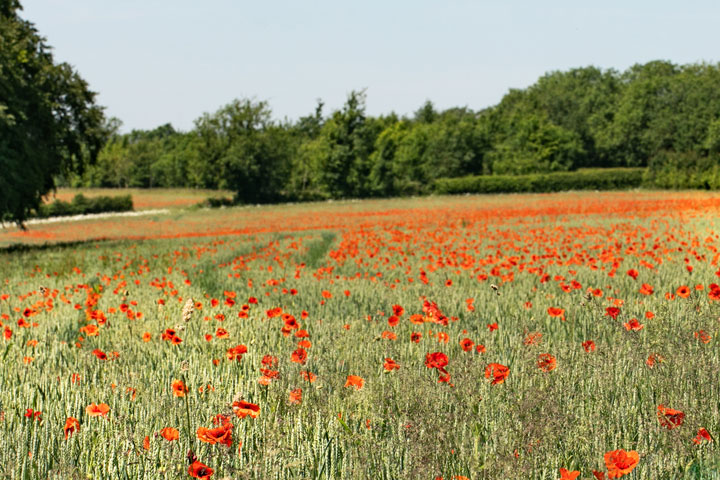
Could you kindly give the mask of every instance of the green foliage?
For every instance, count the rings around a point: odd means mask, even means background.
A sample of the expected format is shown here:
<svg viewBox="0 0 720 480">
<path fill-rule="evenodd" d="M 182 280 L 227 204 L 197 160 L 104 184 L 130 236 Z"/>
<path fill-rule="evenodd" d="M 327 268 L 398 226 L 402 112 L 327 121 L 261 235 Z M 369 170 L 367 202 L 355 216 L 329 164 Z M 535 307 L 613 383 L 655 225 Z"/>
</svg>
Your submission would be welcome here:
<svg viewBox="0 0 720 480">
<path fill-rule="evenodd" d="M 314 180 L 318 190 L 324 196 L 332 198 L 359 197 L 367 196 L 370 190 L 367 179 L 371 170 L 370 157 L 375 139 L 379 133 L 375 127 L 374 122 L 367 120 L 365 113 L 365 91 L 352 91 L 342 109 L 335 112 L 324 124 L 317 139 L 313 141 L 317 144 L 310 150 L 315 154 L 309 159 L 315 174 Z"/>
<path fill-rule="evenodd" d="M 512 175 L 470 176 L 458 178 L 439 178 L 434 183 L 434 192 L 440 194 L 486 193 L 553 192 L 571 190 L 618 190 L 634 188 L 641 186 L 645 169 L 639 168 L 617 168 L 613 169 L 585 169 L 572 172 L 560 172 L 544 174 Z"/>
<path fill-rule="evenodd" d="M 203 202 L 206 207 L 213 208 L 227 207 L 235 205 L 234 199 L 229 197 L 209 197 Z"/>
<path fill-rule="evenodd" d="M 101 108 L 95 105 L 95 94 L 89 90 L 86 82 L 66 63 L 55 64 L 49 47 L 31 23 L 19 17 L 20 3 L 14 0 L 0 0 L 0 170 L 2 174 L 0 178 L 0 220 L 23 221 L 33 209 L 37 209 L 45 195 L 55 187 L 54 176 L 82 170 L 88 163 L 94 160 L 106 137 Z"/>
<path fill-rule="evenodd" d="M 290 140 L 283 126 L 275 125 L 271 120 L 271 110 L 266 102 L 254 102 L 250 100 L 235 100 L 213 114 L 206 114 L 196 121 L 196 130 L 199 141 L 198 155 L 204 159 L 203 172 L 198 175 L 205 187 L 212 188 L 232 189 L 237 192 L 236 198 L 242 202 L 268 202 L 283 199 L 284 183 L 289 173 L 289 157 Z"/>
<path fill-rule="evenodd" d="M 411 116 L 368 116 L 364 91 L 351 91 L 343 107 L 324 116 L 323 102 L 319 100 L 314 112 L 293 122 L 274 122 L 268 102 L 239 98 L 215 112 L 203 114 L 190 132 L 178 132 L 169 124 L 150 131 L 135 131 L 122 135 L 114 133 L 102 151 L 97 164 L 80 177 L 69 177 L 68 183 L 75 186 L 221 188 L 235 190 L 237 201 L 245 203 L 432 194 L 436 180 L 483 175 L 524 176 L 576 171 L 586 168 L 649 167 L 643 181 L 646 186 L 665 188 L 717 188 L 718 157 L 720 153 L 720 65 L 677 65 L 663 61 L 655 61 L 620 72 L 591 66 L 547 73 L 529 88 L 509 90 L 498 105 L 478 112 L 465 108 L 438 109 L 428 100 Z M 556 186 L 538 186 L 524 178 L 500 179 L 490 178 L 480 181 L 490 191 L 532 191 L 555 188 L 560 189 L 603 188 L 594 175 L 569 176 Z M 13 120 L 0 105 L 0 123 Z M 590 181 L 584 188 L 576 181 Z"/>
<path fill-rule="evenodd" d="M 70 203 L 60 200 L 56 200 L 49 204 L 44 204 L 31 216 L 42 218 L 72 215 L 90 214 L 110 212 L 121 212 L 133 210 L 133 203 L 131 195 L 87 197 L 81 194 L 77 194 Z"/>
<path fill-rule="evenodd" d="M 650 166 L 645 176 L 645 183 L 659 188 L 668 189 L 720 189 L 720 154 L 702 155 L 695 152 L 686 152 L 680 153 L 672 151 L 661 151 L 650 160 Z"/>
<path fill-rule="evenodd" d="M 375 194 L 383 196 L 427 194 L 431 192 L 433 180 L 440 176 L 452 177 L 468 174 L 479 174 L 484 172 L 484 156 L 489 147 L 489 139 L 476 114 L 466 109 L 450 109 L 439 115 L 428 101 L 417 114 L 415 121 L 402 120 L 387 127 L 378 137 L 371 159 L 372 164 L 371 179 Z"/>
<path fill-rule="evenodd" d="M 494 146 L 493 151 L 488 155 L 494 173 L 502 174 L 517 175 L 532 173 L 568 171 L 577 165 L 584 154 L 579 136 L 575 133 L 553 124 L 543 116 L 527 115 L 514 120 L 509 134 Z"/>
</svg>

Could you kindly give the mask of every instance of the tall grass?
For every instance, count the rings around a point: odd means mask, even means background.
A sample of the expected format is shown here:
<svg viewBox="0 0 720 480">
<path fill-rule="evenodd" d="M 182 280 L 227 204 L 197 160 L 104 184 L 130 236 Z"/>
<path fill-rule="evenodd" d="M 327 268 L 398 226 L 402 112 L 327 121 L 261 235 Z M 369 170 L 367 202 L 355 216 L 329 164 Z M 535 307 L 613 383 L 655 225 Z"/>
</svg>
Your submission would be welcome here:
<svg viewBox="0 0 720 480">
<path fill-rule="evenodd" d="M 7 253 L 0 257 L 0 314 L 13 336 L 0 340 L 0 478 L 188 479 L 188 449 L 220 479 L 385 478 L 557 479 L 559 467 L 582 471 L 580 478 L 593 478 L 592 471 L 605 471 L 604 452 L 620 449 L 639 451 L 640 461 L 628 479 L 720 479 L 717 442 L 692 443 L 701 426 L 715 436 L 720 432 L 720 352 L 718 348 L 720 303 L 709 298 L 709 284 L 716 282 L 717 225 L 713 213 L 658 205 L 656 211 L 640 216 L 628 209 L 613 216 L 541 213 L 522 217 L 506 215 L 501 207 L 492 215 L 446 210 L 441 202 L 429 213 L 386 222 L 380 217 L 351 228 L 244 236 L 101 243 Z M 282 335 L 283 319 L 268 317 L 267 310 L 277 307 L 294 316 L 311 341 L 305 365 L 290 361 L 300 338 Z M 196 429 L 210 426 L 217 413 L 229 416 L 234 426 L 232 448 L 198 441 Z M 423 313 L 423 300 L 435 302 L 450 322 L 413 324 L 408 317 Z M 438 382 L 438 371 L 425 367 L 425 355 L 437 351 L 447 353 L 450 383 Z M 685 412 L 683 425 L 670 430 L 659 425 L 657 407 L 661 404 Z M 279 376 L 266 386 L 258 383 L 264 355 L 277 356 Z M 261 407 L 257 419 L 235 417 L 231 403 L 240 397 Z M 81 332 L 91 310 L 101 310 L 108 318 L 95 337 Z M 489 362 L 510 366 L 506 382 L 493 386 L 484 373 Z M 547 373 L 536 366 L 540 353 L 552 353 L 558 367 Z M 108 417 L 89 417 L 85 408 L 92 403 L 108 403 Z M 226 359 L 226 350 L 242 343 L 248 350 L 239 362 Z M 189 322 L 182 322 L 182 308 L 189 297 L 199 303 Z M 190 389 L 186 397 L 174 397 L 171 384 L 182 377 Z M 63 427 L 68 416 L 80 420 L 80 430 L 64 438 Z M 485 346 L 485 353 L 463 351 L 459 342 L 465 338 Z M 179 441 L 166 441 L 159 433 L 165 426 L 179 429 Z M 359 375 L 366 381 L 360 390 L 344 386 L 348 375 Z M 405 309 L 396 328 L 387 324 L 396 304 Z M 168 327 L 183 340 L 177 345 L 159 338 Z M 688 298 L 664 296 L 684 285 L 691 287 Z M 633 332 L 622 325 L 635 317 L 645 328 Z M 301 387 L 302 403 L 290 404 L 289 392 Z M 386 373 L 383 359 L 393 358 L 401 369 Z M 548 307 L 564 308 L 566 320 L 548 315 Z M 605 312 L 622 299 L 617 320 Z M 26 408 L 43 412 L 39 421 L 25 416 Z M 652 353 L 664 358 L 650 369 L 646 362 Z M 654 286 L 653 295 L 638 293 L 643 282 Z M 712 336 L 708 344 L 694 336 L 700 329 Z M 581 343 L 593 339 L 597 350 L 587 353 Z M 318 379 L 310 384 L 299 372 L 312 371 Z M 526 337 L 540 331 L 540 341 L 526 345 Z M 143 316 L 130 320 L 122 305 Z M 243 303 L 249 306 L 248 318 L 238 318 Z M 229 338 L 216 338 L 217 328 L 228 330 Z M 96 358 L 94 348 L 107 353 L 107 361 Z M 230 292 L 236 293 L 233 307 L 224 302 Z M 18 327 L 21 317 L 38 327 Z M 418 344 L 410 340 L 413 331 L 423 334 Z M 97 306 L 86 305 L 91 295 L 98 295 Z M 397 340 L 382 338 L 384 330 L 396 334 Z M 25 309 L 34 305 L 38 313 L 25 316 Z M 580 287 L 562 290 L 574 280 Z M 625 272 L 637 269 L 637 280 Z"/>
</svg>

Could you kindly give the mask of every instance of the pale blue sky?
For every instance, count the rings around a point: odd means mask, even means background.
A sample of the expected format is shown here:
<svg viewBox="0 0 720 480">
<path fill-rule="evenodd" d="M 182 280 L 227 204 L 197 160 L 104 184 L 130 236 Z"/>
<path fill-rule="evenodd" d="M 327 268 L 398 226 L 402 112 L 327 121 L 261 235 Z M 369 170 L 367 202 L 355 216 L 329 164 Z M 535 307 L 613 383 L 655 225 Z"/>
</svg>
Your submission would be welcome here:
<svg viewBox="0 0 720 480">
<path fill-rule="evenodd" d="M 411 114 L 428 98 L 439 108 L 464 105 L 477 110 L 497 103 L 509 88 L 524 88 L 548 71 L 591 65 L 622 70 L 633 64 L 662 58 L 679 64 L 720 61 L 720 1 L 607 0 L 594 2 L 576 0 L 494 1 L 424 0 L 344 1 L 258 0 L 253 2 L 225 0 L 23 0 L 23 17 L 33 22 L 54 48 L 55 59 L 73 64 L 96 92 L 107 113 L 124 121 L 123 132 L 135 128 L 153 128 L 168 121 L 181 130 L 191 129 L 195 118 L 237 98 L 249 97 L 269 101 L 275 118 L 296 119 L 313 111 L 318 97 L 325 100 L 326 113 L 341 106 L 350 90 L 367 88 L 367 111 L 374 115 L 385 113 Z"/>
</svg>

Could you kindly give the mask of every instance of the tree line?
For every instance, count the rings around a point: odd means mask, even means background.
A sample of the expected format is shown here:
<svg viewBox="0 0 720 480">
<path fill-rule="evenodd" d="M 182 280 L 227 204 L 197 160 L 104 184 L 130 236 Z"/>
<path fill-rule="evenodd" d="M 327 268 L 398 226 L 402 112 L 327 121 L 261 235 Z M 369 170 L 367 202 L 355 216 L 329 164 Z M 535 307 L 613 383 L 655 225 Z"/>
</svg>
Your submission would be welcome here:
<svg viewBox="0 0 720 480">
<path fill-rule="evenodd" d="M 190 187 L 233 190 L 241 202 L 258 202 L 424 194 L 430 192 L 435 179 L 479 175 L 515 175 L 572 171 L 579 168 L 646 167 L 655 184 L 662 187 L 683 186 L 720 187 L 720 65 L 703 64 L 678 65 L 665 61 L 652 61 L 621 72 L 590 67 L 548 73 L 527 89 L 511 89 L 496 106 L 478 111 L 462 107 L 439 111 L 429 100 L 411 116 L 385 115 L 374 117 L 366 114 L 364 91 L 351 91 L 343 107 L 326 115 L 320 100 L 314 112 L 293 122 L 273 120 L 269 103 L 250 99 L 236 100 L 195 120 L 193 129 L 183 133 L 166 124 L 152 130 L 135 130 L 126 134 L 113 133 L 98 157 L 98 162 L 84 173 L 65 180 L 75 186 L 112 187 Z M 698 185 L 679 185 L 678 180 L 696 178 Z"/>
<path fill-rule="evenodd" d="M 547 73 L 526 89 L 511 89 L 496 106 L 477 111 L 464 107 L 439 110 L 429 100 L 411 115 L 367 115 L 365 91 L 351 91 L 343 107 L 326 113 L 320 100 L 312 113 L 293 121 L 274 119 L 268 101 L 241 98 L 196 119 L 191 131 L 178 131 L 170 124 L 121 134 L 118 119 L 106 119 L 89 86 L 69 64 L 54 62 L 50 47 L 31 22 L 20 18 L 20 0 L 0 0 L 0 219 L 20 222 L 38 210 L 43 198 L 56 185 L 106 187 L 184 187 L 233 190 L 238 201 L 252 203 L 338 198 L 418 195 L 440 190 L 433 187 L 443 184 L 447 191 L 506 188 L 515 178 L 529 188 L 549 181 L 575 185 L 583 178 L 620 185 L 619 173 L 562 176 L 557 174 L 590 168 L 635 167 L 643 169 L 643 184 L 666 188 L 720 188 L 720 64 L 676 65 L 665 60 L 634 65 L 624 71 L 587 67 Z"/>
</svg>

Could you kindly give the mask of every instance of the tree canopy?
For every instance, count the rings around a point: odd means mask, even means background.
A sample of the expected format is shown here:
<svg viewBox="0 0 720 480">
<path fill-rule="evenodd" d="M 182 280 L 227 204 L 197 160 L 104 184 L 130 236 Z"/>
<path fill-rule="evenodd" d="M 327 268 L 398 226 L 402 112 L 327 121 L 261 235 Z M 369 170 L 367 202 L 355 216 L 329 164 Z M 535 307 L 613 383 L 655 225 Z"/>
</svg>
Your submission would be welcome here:
<svg viewBox="0 0 720 480">
<path fill-rule="evenodd" d="M 101 152 L 97 166 L 70 180 L 77 186 L 106 186 L 227 188 L 236 192 L 237 201 L 252 203 L 336 198 L 427 194 L 438 178 L 456 178 L 471 175 L 522 175 L 572 171 L 584 168 L 645 167 L 649 185 L 679 188 L 720 188 L 720 66 L 707 64 L 676 65 L 662 60 L 631 66 L 627 71 L 603 70 L 593 66 L 547 73 L 526 89 L 511 89 L 497 105 L 476 112 L 466 107 L 439 110 L 428 100 L 412 115 L 403 117 L 393 113 L 376 117 L 365 113 L 366 91 L 351 91 L 342 107 L 325 114 L 321 100 L 313 112 L 293 122 L 274 120 L 268 102 L 252 99 L 238 99 L 197 119 L 190 132 L 177 132 L 168 124 L 153 130 L 115 134 Z"/>
<path fill-rule="evenodd" d="M 0 0 L 0 193 L 0 220 L 22 222 L 31 210 L 38 208 L 43 196 L 53 189 L 57 176 L 80 172 L 95 158 L 105 142 L 105 133 L 103 111 L 95 102 L 95 94 L 73 68 L 66 63 L 55 63 L 50 48 L 31 23 L 21 18 L 18 13 L 22 8 L 18 0 Z"/>
</svg>

